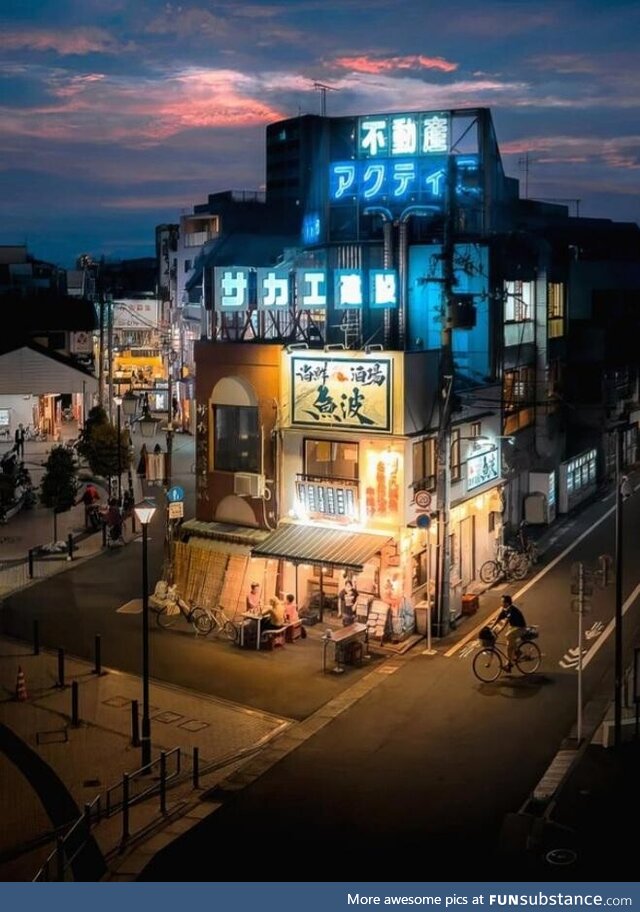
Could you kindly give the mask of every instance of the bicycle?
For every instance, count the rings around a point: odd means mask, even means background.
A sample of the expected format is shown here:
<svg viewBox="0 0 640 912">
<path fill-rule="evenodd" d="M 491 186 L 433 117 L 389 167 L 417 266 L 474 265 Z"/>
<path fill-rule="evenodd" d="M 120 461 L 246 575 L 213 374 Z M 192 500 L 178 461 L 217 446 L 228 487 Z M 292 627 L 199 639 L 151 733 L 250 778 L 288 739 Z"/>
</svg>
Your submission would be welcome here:
<svg viewBox="0 0 640 912">
<path fill-rule="evenodd" d="M 485 627 L 480 632 L 481 647 L 474 657 L 472 665 L 473 671 L 477 679 L 484 683 L 492 683 L 504 672 L 509 671 L 510 662 L 508 656 L 497 644 L 497 639 L 491 628 Z M 514 665 L 522 675 L 529 675 L 535 673 L 540 666 L 542 656 L 539 646 L 534 641 L 538 636 L 538 627 L 527 627 L 522 635 L 514 654 Z"/>
<path fill-rule="evenodd" d="M 203 609 L 212 625 L 208 632 L 213 632 L 214 635 L 234 643 L 239 640 L 239 629 L 235 623 L 229 619 L 221 607 L 217 606 L 215 608 L 209 609 Z"/>
<path fill-rule="evenodd" d="M 517 538 L 517 548 L 519 552 L 525 555 L 530 565 L 536 564 L 539 559 L 539 552 L 536 543 L 528 537 L 526 530 L 527 524 L 526 520 L 522 520 L 519 524 Z"/>
<path fill-rule="evenodd" d="M 511 580 L 523 580 L 528 571 L 528 562 L 527 557 L 512 548 L 498 545 L 496 551 L 496 559 L 485 561 L 480 568 L 479 574 L 482 581 L 487 584 L 492 584 L 502 579 Z"/>
<path fill-rule="evenodd" d="M 196 606 L 191 606 L 179 597 L 176 601 L 168 600 L 156 610 L 156 623 L 163 629 L 170 629 L 182 615 L 194 627 L 197 633 L 207 636 L 213 628 L 213 622 L 206 609 Z"/>
</svg>

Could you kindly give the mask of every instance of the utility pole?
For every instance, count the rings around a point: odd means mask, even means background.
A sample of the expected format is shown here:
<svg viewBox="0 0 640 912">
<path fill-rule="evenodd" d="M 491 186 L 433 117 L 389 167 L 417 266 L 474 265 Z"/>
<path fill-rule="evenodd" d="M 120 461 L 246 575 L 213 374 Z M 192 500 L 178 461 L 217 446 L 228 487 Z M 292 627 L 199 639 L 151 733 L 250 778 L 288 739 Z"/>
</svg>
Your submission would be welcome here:
<svg viewBox="0 0 640 912">
<path fill-rule="evenodd" d="M 109 421 L 113 423 L 113 329 L 114 315 L 113 311 L 114 305 L 111 293 L 108 297 L 107 304 L 108 309 L 107 314 L 108 323 L 107 342 L 107 348 L 108 362 L 107 366 L 108 386 L 108 411 Z"/>
<path fill-rule="evenodd" d="M 451 621 L 450 602 L 450 582 L 451 546 L 449 530 L 450 492 L 451 409 L 454 384 L 453 332 L 454 318 L 454 286 L 455 282 L 454 263 L 455 199 L 456 168 L 454 155 L 449 154 L 447 161 L 446 197 L 442 256 L 443 272 L 443 304 L 439 381 L 440 405 L 438 435 L 436 484 L 438 511 L 439 563 L 437 603 L 437 621 L 438 635 L 444 636 L 448 633 Z"/>
<path fill-rule="evenodd" d="M 104 262 L 103 258 L 98 266 L 97 277 L 97 285 L 99 304 L 99 353 L 98 378 L 99 382 L 98 387 L 98 403 L 102 408 L 104 401 L 104 311 L 105 307 L 104 292 L 104 277 L 103 272 Z"/>
<path fill-rule="evenodd" d="M 623 612 L 623 483 L 622 472 L 623 450 L 623 428 L 618 426 L 617 433 L 616 484 L 615 515 L 615 631 L 614 664 L 615 691 L 614 698 L 614 747 L 619 748 L 622 741 L 621 723 L 622 711 L 623 657 L 623 632 L 622 628 Z"/>
<path fill-rule="evenodd" d="M 326 99 L 327 91 L 337 91 L 339 90 L 335 87 L 316 81 L 314 81 L 313 85 L 316 90 L 320 91 L 321 95 L 321 116 L 326 118 L 327 110 Z"/>
</svg>

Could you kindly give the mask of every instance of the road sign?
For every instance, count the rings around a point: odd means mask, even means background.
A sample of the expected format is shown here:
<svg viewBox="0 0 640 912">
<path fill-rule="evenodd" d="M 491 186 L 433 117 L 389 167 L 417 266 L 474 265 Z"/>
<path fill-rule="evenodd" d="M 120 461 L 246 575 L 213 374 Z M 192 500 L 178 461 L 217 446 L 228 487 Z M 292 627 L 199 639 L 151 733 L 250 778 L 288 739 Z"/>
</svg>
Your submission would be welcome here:
<svg viewBox="0 0 640 912">
<path fill-rule="evenodd" d="M 415 502 L 417 506 L 421 509 L 428 509 L 431 504 L 431 496 L 429 492 L 423 490 L 416 492 L 415 497 Z"/>
<path fill-rule="evenodd" d="M 431 524 L 431 516 L 427 513 L 419 513 L 416 518 L 416 526 L 421 529 L 428 529 Z"/>
<path fill-rule="evenodd" d="M 184 514 L 184 505 L 183 501 L 178 501 L 174 502 L 170 502 L 168 508 L 168 513 L 169 519 L 176 519 L 183 518 Z"/>
<path fill-rule="evenodd" d="M 184 500 L 184 489 L 179 486 L 173 486 L 167 491 L 166 496 L 167 500 L 171 503 L 175 503 Z"/>
</svg>

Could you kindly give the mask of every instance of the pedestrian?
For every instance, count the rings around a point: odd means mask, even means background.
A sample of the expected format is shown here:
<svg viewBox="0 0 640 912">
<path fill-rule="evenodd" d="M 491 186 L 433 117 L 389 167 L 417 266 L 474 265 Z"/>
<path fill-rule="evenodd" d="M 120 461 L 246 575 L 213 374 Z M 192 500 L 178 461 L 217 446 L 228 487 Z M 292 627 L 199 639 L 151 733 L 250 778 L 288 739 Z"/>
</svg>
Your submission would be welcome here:
<svg viewBox="0 0 640 912">
<path fill-rule="evenodd" d="M 351 580 L 347 579 L 339 595 L 340 612 L 342 616 L 344 627 L 354 623 L 356 616 L 356 604 L 358 596 L 358 592 Z"/>
<path fill-rule="evenodd" d="M 142 481 L 144 481 L 146 477 L 147 469 L 147 449 L 146 444 L 143 443 L 141 447 L 137 469 L 137 474 Z"/>
<path fill-rule="evenodd" d="M 25 430 L 21 422 L 15 432 L 15 449 L 17 457 L 20 461 L 24 460 Z"/>
</svg>

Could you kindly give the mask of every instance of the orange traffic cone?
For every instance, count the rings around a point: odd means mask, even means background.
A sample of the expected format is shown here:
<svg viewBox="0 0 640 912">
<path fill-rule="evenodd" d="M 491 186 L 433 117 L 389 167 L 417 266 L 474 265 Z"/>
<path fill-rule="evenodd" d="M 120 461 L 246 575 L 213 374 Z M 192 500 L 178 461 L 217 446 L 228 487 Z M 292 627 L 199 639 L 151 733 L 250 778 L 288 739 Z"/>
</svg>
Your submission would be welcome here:
<svg viewBox="0 0 640 912">
<path fill-rule="evenodd" d="M 21 666 L 19 666 L 17 675 L 16 692 L 16 701 L 25 701 L 28 699 L 28 695 L 25 676 Z"/>
</svg>

